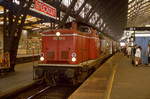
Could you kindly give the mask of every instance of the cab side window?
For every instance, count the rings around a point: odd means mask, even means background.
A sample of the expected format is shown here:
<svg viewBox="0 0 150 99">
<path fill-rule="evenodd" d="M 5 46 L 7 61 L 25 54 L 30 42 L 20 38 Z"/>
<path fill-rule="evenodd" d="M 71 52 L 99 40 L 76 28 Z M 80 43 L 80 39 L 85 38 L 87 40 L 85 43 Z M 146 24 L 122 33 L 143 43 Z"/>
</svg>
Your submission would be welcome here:
<svg viewBox="0 0 150 99">
<path fill-rule="evenodd" d="M 72 23 L 66 23 L 66 24 L 60 27 L 60 28 L 67 29 L 71 29 L 72 27 Z"/>
<path fill-rule="evenodd" d="M 82 26 L 81 24 L 78 28 L 79 31 L 82 32 L 87 33 L 91 33 L 91 31 L 89 27 L 87 26 Z"/>
</svg>

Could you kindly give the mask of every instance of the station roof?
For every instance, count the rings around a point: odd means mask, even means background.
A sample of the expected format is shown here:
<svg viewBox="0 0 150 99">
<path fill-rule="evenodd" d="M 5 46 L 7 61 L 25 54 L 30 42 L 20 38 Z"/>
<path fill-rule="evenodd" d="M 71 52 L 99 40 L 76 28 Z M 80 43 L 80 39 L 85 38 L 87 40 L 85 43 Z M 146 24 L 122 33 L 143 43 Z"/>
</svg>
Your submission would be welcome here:
<svg viewBox="0 0 150 99">
<path fill-rule="evenodd" d="M 115 39 L 119 39 L 122 35 L 123 33 L 123 29 L 127 27 L 143 26 L 150 23 L 147 21 L 149 17 L 150 8 L 149 4 L 150 4 L 149 0 L 100 0 L 39 0 L 45 3 L 49 4 L 57 8 L 58 11 L 60 11 L 60 19 L 58 20 L 50 19 L 47 17 L 33 11 L 29 11 L 25 22 L 24 29 L 29 30 L 35 31 L 41 29 L 46 29 L 50 27 L 52 25 L 51 22 L 56 23 L 55 25 L 56 27 L 61 23 L 69 21 L 76 20 L 84 22 L 98 29 L 99 31 L 108 35 Z M 4 16 L 3 8 L 4 6 L 10 10 L 10 6 L 12 6 L 17 9 L 12 9 L 14 10 L 18 9 L 18 6 L 11 4 L 9 4 L 9 8 L 5 1 L 5 5 L 4 3 L 0 3 L 1 7 L 0 8 L 0 23 L 2 26 L 3 22 L 3 14 Z M 23 1 L 21 0 L 13 0 L 16 5 L 19 1 Z M 2 0 L 0 1 L 4 1 L 6 0 Z M 59 6 L 57 5 L 60 4 Z"/>
<path fill-rule="evenodd" d="M 128 17 L 127 15 L 128 19 L 128 22 L 127 27 L 142 27 L 149 26 L 150 22 L 149 17 L 150 19 L 150 0 L 129 0 L 128 9 Z"/>
</svg>

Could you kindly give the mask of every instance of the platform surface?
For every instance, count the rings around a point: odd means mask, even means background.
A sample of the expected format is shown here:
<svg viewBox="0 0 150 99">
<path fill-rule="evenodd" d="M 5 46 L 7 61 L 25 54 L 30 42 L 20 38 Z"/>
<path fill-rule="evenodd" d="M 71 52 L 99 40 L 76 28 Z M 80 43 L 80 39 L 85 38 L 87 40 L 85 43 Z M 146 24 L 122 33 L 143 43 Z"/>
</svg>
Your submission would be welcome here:
<svg viewBox="0 0 150 99">
<path fill-rule="evenodd" d="M 14 90 L 21 88 L 34 82 L 33 79 L 33 62 L 28 63 L 20 64 L 16 65 L 15 72 L 10 73 L 7 75 L 3 75 L 5 76 L 0 77 L 0 96 L 4 94 L 8 93 Z M 37 63 L 38 62 L 34 62 L 35 66 Z"/>
<path fill-rule="evenodd" d="M 100 68 L 85 81 L 69 98 L 70 99 L 150 99 L 150 67 L 143 65 L 138 66 L 140 67 L 136 67 L 131 64 L 131 59 L 127 58 L 127 57 L 120 53 L 114 56 L 105 63 L 102 65 L 106 68 L 107 67 L 114 66 L 115 64 L 116 68 L 114 69 L 115 73 L 110 74 L 113 75 L 113 74 L 115 75 L 110 77 L 113 78 L 107 82 L 108 80 L 108 76 L 105 76 L 108 74 L 109 76 L 109 70 L 107 69 Z M 107 85 L 107 89 L 106 87 Z"/>
<path fill-rule="evenodd" d="M 104 99 L 106 92 L 108 88 L 108 85 L 110 77 L 112 73 L 112 68 L 113 68 L 119 63 L 116 61 L 122 57 L 117 54 L 113 56 L 109 59 L 99 68 L 81 85 L 69 98 L 70 99 Z"/>
<path fill-rule="evenodd" d="M 114 80 L 110 99 L 150 99 L 150 67 L 147 67 L 143 65 L 142 67 L 142 65 L 138 67 L 134 67 L 131 63 L 131 59 L 127 58 L 127 57 L 122 55 L 121 64 L 117 66 L 116 74 Z M 119 59 L 118 60 L 119 62 Z"/>
</svg>

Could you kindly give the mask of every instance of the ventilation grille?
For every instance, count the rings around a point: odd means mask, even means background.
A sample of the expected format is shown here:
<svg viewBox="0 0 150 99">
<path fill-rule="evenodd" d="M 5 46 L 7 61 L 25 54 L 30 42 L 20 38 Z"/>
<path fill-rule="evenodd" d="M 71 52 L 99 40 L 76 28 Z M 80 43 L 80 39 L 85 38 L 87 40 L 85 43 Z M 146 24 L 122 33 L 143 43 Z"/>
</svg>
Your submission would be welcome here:
<svg viewBox="0 0 150 99">
<path fill-rule="evenodd" d="M 48 59 L 54 59 L 55 57 L 54 56 L 54 52 L 49 52 L 47 53 Z"/>
<path fill-rule="evenodd" d="M 61 58 L 64 59 L 68 59 L 69 53 L 68 51 L 62 51 L 61 54 Z"/>
</svg>

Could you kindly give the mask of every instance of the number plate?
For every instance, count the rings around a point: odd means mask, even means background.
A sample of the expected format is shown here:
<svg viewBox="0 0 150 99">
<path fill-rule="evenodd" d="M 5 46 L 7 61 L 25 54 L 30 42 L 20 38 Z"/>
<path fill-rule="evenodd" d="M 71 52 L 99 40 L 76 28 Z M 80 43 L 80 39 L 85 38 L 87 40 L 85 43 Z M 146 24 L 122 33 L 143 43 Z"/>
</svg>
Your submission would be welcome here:
<svg viewBox="0 0 150 99">
<path fill-rule="evenodd" d="M 53 40 L 65 40 L 65 37 L 53 37 Z"/>
</svg>

